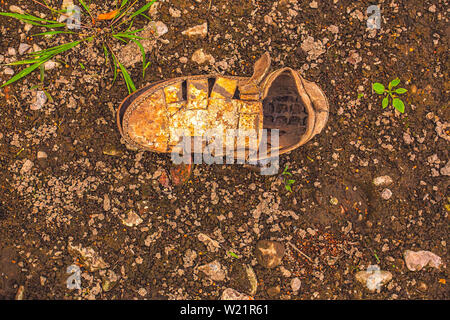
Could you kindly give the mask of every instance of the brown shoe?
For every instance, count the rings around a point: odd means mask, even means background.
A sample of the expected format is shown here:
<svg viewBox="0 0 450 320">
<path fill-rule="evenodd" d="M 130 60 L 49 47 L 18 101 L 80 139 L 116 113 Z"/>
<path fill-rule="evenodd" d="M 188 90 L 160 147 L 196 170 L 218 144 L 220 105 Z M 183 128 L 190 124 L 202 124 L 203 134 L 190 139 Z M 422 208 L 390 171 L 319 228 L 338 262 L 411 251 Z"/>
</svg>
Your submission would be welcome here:
<svg viewBox="0 0 450 320">
<path fill-rule="evenodd" d="M 246 159 L 251 149 L 259 149 L 263 140 L 263 128 L 268 130 L 268 153 L 277 150 L 279 155 L 297 148 L 310 140 L 323 129 L 328 119 L 329 107 L 327 98 L 317 85 L 302 78 L 299 72 L 290 68 L 285 68 L 269 73 L 271 61 L 269 54 L 265 53 L 255 64 L 252 78 L 216 75 L 187 76 L 154 83 L 135 92 L 124 99 L 117 112 L 117 123 L 121 134 L 127 143 L 137 148 L 162 153 L 179 152 L 179 144 L 184 136 L 192 137 L 208 135 L 209 130 L 221 132 L 234 129 L 238 136 L 243 132 L 254 132 L 255 141 L 250 142 L 251 138 L 242 139 L 226 136 L 221 139 L 223 153 L 215 149 L 214 156 L 221 156 L 225 154 L 225 146 L 235 148 L 234 158 L 242 158 L 237 150 L 247 150 Z M 279 145 L 271 143 L 271 133 L 273 129 L 279 129 Z M 203 148 L 214 139 L 209 138 L 203 144 Z"/>
</svg>

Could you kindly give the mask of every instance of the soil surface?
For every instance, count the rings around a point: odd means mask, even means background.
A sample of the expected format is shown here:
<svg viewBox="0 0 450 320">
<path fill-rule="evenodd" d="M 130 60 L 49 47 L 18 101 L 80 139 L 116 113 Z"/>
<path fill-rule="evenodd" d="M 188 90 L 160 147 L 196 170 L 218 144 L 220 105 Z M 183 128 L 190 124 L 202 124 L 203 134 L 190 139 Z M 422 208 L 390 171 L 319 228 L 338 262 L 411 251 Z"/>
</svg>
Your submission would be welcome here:
<svg viewBox="0 0 450 320">
<path fill-rule="evenodd" d="M 272 56 L 272 71 L 287 65 L 302 72 L 303 77 L 320 85 L 330 101 L 330 118 L 324 130 L 306 145 L 280 157 L 280 175 L 262 176 L 247 165 L 195 165 L 187 183 L 176 187 L 163 179 L 172 166 L 169 156 L 129 149 L 121 140 L 115 121 L 115 111 L 128 92 L 120 74 L 114 84 L 111 66 L 105 63 L 102 47 L 96 39 L 56 58 L 57 67 L 48 69 L 41 84 L 38 70 L 0 91 L 0 299 L 14 299 L 22 289 L 24 299 L 219 299 L 227 287 L 259 299 L 448 299 L 449 181 L 449 107 L 448 49 L 449 43 L 448 0 L 378 1 L 381 9 L 381 29 L 367 29 L 367 10 L 373 1 L 325 0 L 236 1 L 224 0 L 162 0 L 147 13 L 152 20 L 164 23 L 169 32 L 155 38 L 146 57 L 150 64 L 143 79 L 141 62 L 127 68 L 137 88 L 177 76 L 218 73 L 240 76 L 251 76 L 254 62 L 266 51 Z M 75 35 L 32 36 L 46 30 L 36 25 L 31 28 L 12 18 L 0 16 L 0 83 L 10 79 L 9 67 L 16 73 L 22 68 L 3 64 L 26 58 L 18 53 L 20 44 L 37 45 L 42 49 L 77 39 Z M 408 92 L 400 96 L 407 107 L 402 115 L 390 105 L 383 110 L 380 97 L 372 89 L 372 82 L 387 84 L 398 76 Z M 273 240 L 286 248 L 280 265 L 269 269 L 260 264 L 255 253 L 258 240 Z M 442 258 L 442 267 L 410 271 L 405 264 L 404 250 L 428 250 Z M 374 265 L 392 274 L 392 280 L 373 292 L 355 278 L 356 273 Z M 12 4 L 39 17 L 56 18 L 49 10 L 30 1 L 0 1 L 0 11 L 7 12 Z M 81 289 L 69 289 L 67 283 L 71 264 L 81 269 Z M 207 37 L 188 38 L 182 31 L 205 22 L 209 23 Z M 115 1 L 93 1 L 92 16 L 115 9 Z M 200 267 L 216 260 L 225 276 L 210 276 Z M 38 92 L 44 90 L 52 97 L 39 110 L 33 110 Z M 251 266 L 257 279 L 257 291 L 253 293 L 243 266 Z M 190 58 L 200 49 L 213 57 L 201 65 Z M 294 181 L 289 192 L 282 171 L 287 165 Z M 388 175 L 392 182 L 376 186 L 373 179 Z M 139 16 L 133 28 L 144 27 L 149 21 Z M 47 4 L 60 8 L 62 1 L 48 0 Z M 114 43 L 113 48 L 120 50 L 124 43 Z M 84 14 L 82 22 L 89 25 L 89 17 Z M 213 242 L 203 241 L 206 234 Z"/>
</svg>

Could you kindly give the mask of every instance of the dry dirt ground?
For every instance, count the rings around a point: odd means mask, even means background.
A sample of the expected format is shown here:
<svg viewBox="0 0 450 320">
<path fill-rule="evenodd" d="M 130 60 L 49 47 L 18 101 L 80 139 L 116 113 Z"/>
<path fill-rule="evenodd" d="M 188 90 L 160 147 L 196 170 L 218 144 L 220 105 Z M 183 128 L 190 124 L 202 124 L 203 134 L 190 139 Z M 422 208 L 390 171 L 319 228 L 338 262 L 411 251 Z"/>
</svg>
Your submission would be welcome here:
<svg viewBox="0 0 450 320">
<path fill-rule="evenodd" d="M 164 188 L 158 176 L 172 165 L 168 156 L 130 150 L 123 144 L 115 123 L 114 112 L 128 92 L 121 78 L 112 86 L 113 71 L 104 61 L 102 48 L 90 43 L 57 58 L 58 66 L 46 72 L 43 87 L 31 88 L 39 83 L 39 72 L 0 90 L 0 298 L 13 299 L 23 288 L 23 299 L 218 299 L 227 287 L 250 295 L 249 282 L 241 267 L 251 265 L 257 280 L 256 299 L 448 299 L 449 171 L 448 47 L 449 43 L 448 4 L 447 0 L 381 0 L 381 30 L 368 30 L 366 11 L 373 1 L 327 0 L 234 1 L 226 0 L 164 0 L 148 15 L 166 25 L 169 31 L 155 40 L 147 58 L 151 63 L 143 80 L 141 63 L 129 69 L 137 88 L 158 80 L 184 75 L 219 73 L 250 76 L 255 59 L 268 50 L 272 57 L 274 69 L 287 65 L 302 71 L 304 77 L 321 85 L 330 102 L 330 118 L 324 131 L 304 146 L 280 158 L 281 169 L 288 165 L 294 181 L 291 193 L 286 190 L 282 175 L 263 176 L 243 165 L 196 165 L 188 182 L 179 188 Z M 63 43 L 72 36 L 45 37 L 31 36 L 44 30 L 39 27 L 28 28 L 14 19 L 0 16 L 0 64 L 24 58 L 18 52 L 21 43 L 36 44 L 42 48 Z M 381 97 L 372 91 L 372 82 L 387 83 L 398 76 L 408 92 L 402 96 L 406 106 L 405 114 L 381 106 Z M 281 265 L 269 270 L 256 260 L 255 250 L 258 240 L 274 240 L 286 248 Z M 405 250 L 429 250 L 443 259 L 442 267 L 408 271 L 403 255 Z M 355 274 L 374 264 L 393 275 L 391 280 L 373 293 L 355 279 Z M 29 0 L 0 1 L 0 11 L 7 12 L 12 4 L 34 14 L 52 18 L 51 12 Z M 67 289 L 67 268 L 73 264 L 81 267 L 81 289 Z M 209 31 L 205 38 L 191 39 L 181 34 L 187 28 L 207 22 Z M 38 110 L 31 110 L 37 91 L 44 88 L 53 97 Z M 215 260 L 224 268 L 214 281 L 200 267 Z M 111 11 L 115 1 L 94 1 L 93 14 Z M 214 58 L 200 65 L 190 59 L 200 47 Z M 140 224 L 130 227 L 122 222 L 132 211 L 140 217 Z M 97 260 L 81 259 L 75 247 L 90 250 Z M 375 186 L 372 179 L 387 175 L 393 180 L 389 185 Z M 0 65 L 0 82 L 11 78 L 5 65 Z M 292 284 L 296 277 L 302 284 L 293 291 Z M 49 4 L 59 8 L 62 1 L 48 0 Z M 206 235 L 214 241 L 208 245 L 201 236 Z M 143 18 L 136 25 L 148 23 Z"/>
</svg>

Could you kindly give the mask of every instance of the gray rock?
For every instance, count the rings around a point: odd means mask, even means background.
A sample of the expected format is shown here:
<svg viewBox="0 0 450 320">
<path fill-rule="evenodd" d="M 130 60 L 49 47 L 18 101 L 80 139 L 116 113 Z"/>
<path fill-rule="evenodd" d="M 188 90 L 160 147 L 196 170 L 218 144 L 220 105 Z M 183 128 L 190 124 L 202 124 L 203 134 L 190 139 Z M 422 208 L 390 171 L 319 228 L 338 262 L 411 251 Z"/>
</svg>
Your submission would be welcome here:
<svg viewBox="0 0 450 320">
<path fill-rule="evenodd" d="M 27 159 L 24 163 L 20 171 L 20 172 L 22 175 L 28 173 L 34 165 L 34 164 L 31 160 Z"/>
<path fill-rule="evenodd" d="M 133 227 L 138 225 L 142 223 L 143 221 L 141 217 L 133 210 L 129 210 L 124 218 L 122 216 L 121 219 L 122 223 L 127 226 L 129 227 Z"/>
<path fill-rule="evenodd" d="M 269 268 L 273 268 L 281 264 L 285 252 L 285 248 L 283 244 L 274 241 L 264 240 L 259 240 L 256 246 L 256 256 L 258 263 L 264 267 Z"/>
<path fill-rule="evenodd" d="M 111 208 L 111 202 L 108 194 L 104 194 L 103 204 L 103 208 L 105 211 L 109 211 Z"/>
<path fill-rule="evenodd" d="M 12 4 L 9 8 L 10 11 L 14 13 L 24 14 L 24 12 L 20 7 L 13 5 Z"/>
<path fill-rule="evenodd" d="M 14 75 L 14 70 L 8 67 L 6 67 L 3 72 L 5 75 L 9 75 L 10 76 Z"/>
<path fill-rule="evenodd" d="M 208 30 L 208 25 L 206 21 L 205 23 L 192 27 L 182 32 L 182 35 L 189 36 L 187 37 L 194 38 L 198 37 L 201 38 L 205 38 L 207 34 Z"/>
<path fill-rule="evenodd" d="M 450 161 L 448 161 L 446 165 L 440 169 L 440 173 L 443 175 L 450 176 Z"/>
<path fill-rule="evenodd" d="M 425 267 L 425 266 L 429 266 L 435 268 L 440 268 L 442 263 L 442 259 L 438 256 L 432 252 L 423 250 L 415 252 L 407 249 L 404 253 L 404 257 L 407 268 L 411 271 L 418 271 Z"/>
<path fill-rule="evenodd" d="M 44 63 L 44 69 L 47 70 L 51 70 L 57 67 L 59 64 L 53 61 L 54 60 L 50 60 Z"/>
<path fill-rule="evenodd" d="M 314 60 L 318 58 L 321 55 L 327 51 L 324 49 L 324 45 L 321 40 L 319 40 L 315 41 L 315 40 L 312 36 L 308 36 L 305 40 L 301 45 L 302 50 L 306 52 L 308 55 L 308 60 Z"/>
<path fill-rule="evenodd" d="M 209 278 L 214 281 L 224 281 L 226 278 L 227 273 L 225 268 L 216 260 L 212 262 L 198 267 L 198 270 L 204 273 Z"/>
<path fill-rule="evenodd" d="M 37 155 L 37 159 L 45 159 L 49 156 L 46 155 L 48 154 L 42 151 L 38 151 Z"/>
<path fill-rule="evenodd" d="M 301 280 L 297 277 L 292 279 L 290 284 L 291 286 L 292 291 L 295 293 L 297 293 L 299 290 L 301 286 Z"/>
<path fill-rule="evenodd" d="M 221 297 L 221 300 L 250 300 L 250 296 L 243 294 L 231 288 L 228 288 L 224 290 Z"/>
<path fill-rule="evenodd" d="M 238 290 L 246 293 L 252 296 L 256 294 L 258 286 L 258 283 L 256 275 L 253 269 L 250 265 L 239 265 L 234 266 L 232 270 L 230 275 L 231 281 L 231 285 Z"/>
<path fill-rule="evenodd" d="M 387 200 L 391 198 L 392 196 L 392 191 L 390 189 L 386 188 L 382 191 L 381 195 L 382 199 Z"/>
<path fill-rule="evenodd" d="M 177 9 L 171 8 L 169 8 L 169 12 L 172 17 L 177 18 L 181 17 L 181 11 Z"/>
<path fill-rule="evenodd" d="M 37 91 L 35 96 L 34 101 L 30 107 L 31 110 L 39 110 L 44 106 L 47 101 L 47 96 L 44 91 Z"/>
<path fill-rule="evenodd" d="M 279 295 L 281 290 L 280 286 L 278 284 L 277 286 L 271 287 L 267 289 L 267 293 L 269 296 L 269 297 L 273 298 Z"/>
<path fill-rule="evenodd" d="M 21 56 L 22 55 L 28 51 L 31 47 L 31 46 L 26 43 L 20 43 L 18 50 L 18 52 Z"/>
<path fill-rule="evenodd" d="M 191 59 L 195 62 L 199 64 L 209 63 L 210 64 L 214 64 L 215 62 L 215 60 L 213 56 L 209 54 L 204 54 L 206 53 L 202 50 L 204 49 L 199 49 L 195 51 Z"/>
<path fill-rule="evenodd" d="M 109 266 L 92 248 L 88 247 L 89 248 L 84 248 L 80 245 L 76 246 L 69 242 L 68 247 L 69 254 L 75 257 L 79 258 L 86 268 L 92 272 L 99 271 L 97 270 L 109 268 Z"/>
<path fill-rule="evenodd" d="M 383 285 L 387 283 L 392 279 L 392 275 L 391 273 L 387 271 L 377 270 L 373 270 L 369 271 L 361 271 L 357 273 L 356 273 L 355 277 L 357 281 L 358 281 L 367 287 L 370 291 L 374 291 L 381 287 Z"/>
<path fill-rule="evenodd" d="M 387 175 L 383 176 L 381 176 L 374 178 L 373 183 L 376 186 L 385 186 L 389 185 L 393 183 L 393 181 L 391 177 Z"/>
<path fill-rule="evenodd" d="M 197 235 L 197 237 L 200 242 L 201 242 L 207 247 L 208 251 L 213 252 L 217 252 L 217 251 L 220 247 L 220 245 L 218 241 L 214 240 L 205 234 L 201 233 Z"/>
</svg>

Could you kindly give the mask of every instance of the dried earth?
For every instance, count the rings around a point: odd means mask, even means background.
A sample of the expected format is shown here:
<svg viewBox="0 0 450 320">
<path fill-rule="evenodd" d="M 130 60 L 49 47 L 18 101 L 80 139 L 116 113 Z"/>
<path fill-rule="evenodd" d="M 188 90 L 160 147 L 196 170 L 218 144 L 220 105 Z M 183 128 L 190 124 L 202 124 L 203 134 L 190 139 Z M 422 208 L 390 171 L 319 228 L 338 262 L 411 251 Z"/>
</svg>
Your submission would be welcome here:
<svg viewBox="0 0 450 320">
<path fill-rule="evenodd" d="M 381 30 L 366 28 L 368 1 L 330 0 L 231 1 L 227 0 L 176 0 L 159 2 L 148 15 L 167 26 L 167 32 L 151 40 L 147 58 L 151 63 L 143 80 L 141 63 L 128 68 L 138 89 L 154 81 L 184 75 L 219 73 L 250 76 L 255 59 L 268 50 L 272 57 L 274 69 L 287 65 L 302 71 L 305 78 L 321 85 L 330 102 L 330 118 L 325 130 L 308 144 L 280 158 L 281 169 L 287 165 L 295 182 L 288 193 L 282 175 L 262 176 L 245 165 L 195 165 L 190 181 L 176 189 L 161 183 L 160 175 L 172 165 L 168 156 L 130 150 L 122 143 L 115 122 L 114 112 L 128 92 L 122 80 L 112 85 L 113 73 L 104 60 L 102 48 L 90 43 L 61 56 L 46 72 L 44 86 L 52 100 L 31 87 L 39 84 L 39 72 L 0 90 L 0 298 L 13 300 L 21 287 L 25 299 L 219 299 L 228 287 L 257 299 L 448 299 L 449 186 L 449 166 L 448 49 L 449 43 L 448 0 L 381 1 Z M 49 38 L 30 36 L 43 31 L 40 27 L 27 28 L 23 23 L 0 16 L 0 64 L 24 58 L 18 52 L 36 44 L 43 48 L 64 43 L 71 35 Z M 408 92 L 402 96 L 406 106 L 405 114 L 381 106 L 381 97 L 372 91 L 372 82 L 387 83 L 398 76 Z M 406 250 L 428 250 L 442 258 L 442 265 L 410 272 L 403 257 Z M 281 263 L 269 269 L 259 263 L 255 251 L 259 240 L 271 240 L 284 247 Z M 356 274 L 374 265 L 389 273 L 389 281 L 373 292 L 356 280 Z M 0 1 L 0 11 L 6 12 L 12 4 L 28 12 L 51 18 L 51 12 L 27 0 Z M 81 267 L 81 290 L 67 288 L 67 268 L 73 264 Z M 0 80 L 2 84 L 21 68 L 0 65 Z M 96 14 L 110 11 L 115 1 L 94 1 Z M 191 38 L 181 32 L 206 22 L 208 29 Z M 203 48 L 203 64 L 192 61 L 195 52 Z M 51 5 L 60 6 L 62 1 L 48 0 Z M 146 22 L 143 18 L 135 24 L 142 27 Z"/>
</svg>

